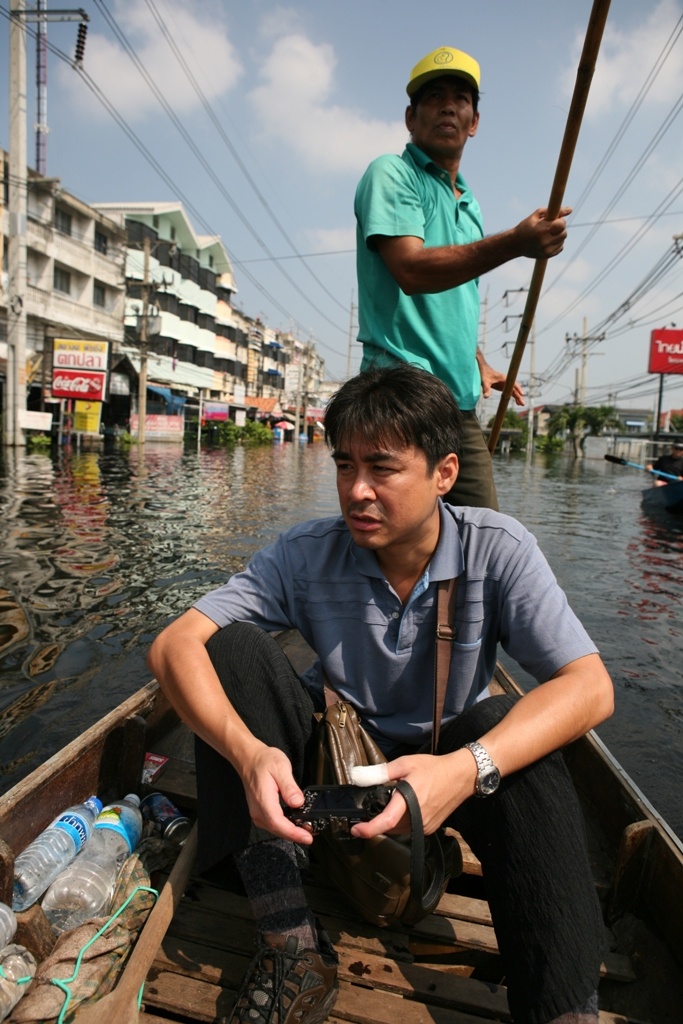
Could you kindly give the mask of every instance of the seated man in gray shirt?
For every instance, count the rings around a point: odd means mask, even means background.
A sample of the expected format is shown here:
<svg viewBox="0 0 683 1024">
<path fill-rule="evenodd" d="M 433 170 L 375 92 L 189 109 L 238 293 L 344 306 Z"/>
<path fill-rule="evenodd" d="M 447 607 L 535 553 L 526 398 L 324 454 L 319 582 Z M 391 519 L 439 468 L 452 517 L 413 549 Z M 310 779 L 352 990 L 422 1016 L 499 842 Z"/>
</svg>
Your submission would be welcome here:
<svg viewBox="0 0 683 1024">
<path fill-rule="evenodd" d="M 250 1024 L 318 1024 L 330 1013 L 336 997 L 336 955 L 306 905 L 296 851 L 314 840 L 284 814 L 281 806 L 301 807 L 323 680 L 354 707 L 389 759 L 390 780 L 406 779 L 417 796 L 427 834 L 446 822 L 459 830 L 480 859 L 516 1024 L 585 1024 L 597 1020 L 597 986 L 604 931 L 585 848 L 580 810 L 559 750 L 612 714 L 613 686 L 594 645 L 575 616 L 533 537 L 515 520 L 487 509 L 448 506 L 442 500 L 457 478 L 461 417 L 450 391 L 439 379 L 414 365 L 402 364 L 359 374 L 340 387 L 325 413 L 326 438 L 335 460 L 341 516 L 299 524 L 256 555 L 248 566 L 166 628 L 152 644 L 148 664 L 181 717 L 196 732 L 201 869 L 207 869 L 231 855 L 252 905 L 260 944 L 235 1005 L 232 1020 Z M 456 634 L 437 756 L 427 753 L 431 729 L 437 582 L 456 577 L 459 583 L 454 623 Z M 487 695 L 499 644 L 542 684 L 519 699 Z M 298 629 L 318 657 L 314 669 L 299 679 L 269 633 L 290 628 Z M 404 799 L 396 790 L 387 807 L 371 821 L 354 826 L 353 834 L 365 838 L 409 827 Z"/>
</svg>

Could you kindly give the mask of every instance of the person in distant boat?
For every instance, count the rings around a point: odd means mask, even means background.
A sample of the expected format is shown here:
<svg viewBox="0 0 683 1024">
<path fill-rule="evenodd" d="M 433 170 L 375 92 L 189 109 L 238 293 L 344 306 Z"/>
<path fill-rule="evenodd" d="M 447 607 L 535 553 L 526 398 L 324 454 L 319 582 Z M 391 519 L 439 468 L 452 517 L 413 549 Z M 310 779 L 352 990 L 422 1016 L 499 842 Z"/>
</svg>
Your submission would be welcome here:
<svg viewBox="0 0 683 1024">
<path fill-rule="evenodd" d="M 670 453 L 662 456 L 645 468 L 650 471 L 654 470 L 677 476 L 679 480 L 683 480 L 683 441 L 676 440 L 672 444 Z M 669 481 L 660 477 L 655 477 L 654 482 L 656 486 L 662 486 L 668 483 Z"/>
<path fill-rule="evenodd" d="M 233 1024 L 321 1024 L 337 998 L 336 954 L 309 909 L 300 877 L 300 852 L 314 840 L 282 811 L 302 806 L 317 726 L 314 714 L 324 708 L 323 680 L 357 711 L 363 724 L 388 757 L 389 780 L 406 779 L 416 794 L 427 835 L 445 822 L 460 831 L 480 860 L 506 978 L 511 1013 L 518 1024 L 589 1024 L 597 1022 L 597 987 L 605 933 L 588 859 L 580 809 L 560 750 L 613 713 L 613 686 L 597 650 L 571 609 L 532 535 L 516 520 L 485 508 L 454 507 L 443 502 L 458 477 L 462 417 L 448 387 L 427 370 L 403 362 L 359 373 L 336 391 L 325 413 L 325 435 L 336 465 L 340 516 L 299 523 L 254 556 L 249 565 L 163 630 L 150 648 L 148 664 L 170 701 L 196 735 L 200 870 L 236 866 L 252 907 L 259 944 L 230 1018 Z M 454 642 L 437 755 L 430 754 L 437 589 L 440 581 L 458 578 Z M 520 697 L 488 695 L 499 644 L 542 684 Z M 351 831 L 360 838 L 410 829 L 405 801 L 396 789 L 383 812 Z M 317 655 L 317 663 L 299 678 L 271 633 L 296 628 Z"/>
<path fill-rule="evenodd" d="M 569 207 L 563 208 L 556 219 L 546 220 L 546 209 L 538 209 L 514 228 L 484 238 L 481 210 L 459 169 L 465 145 L 478 132 L 480 68 L 474 57 L 445 45 L 425 56 L 413 69 L 406 88 L 410 101 L 404 116 L 411 139 L 402 155 L 382 155 L 372 162 L 361 179 L 355 195 L 359 321 L 358 339 L 364 347 L 361 369 L 403 361 L 415 363 L 435 374 L 449 386 L 464 416 L 461 468 L 450 502 L 457 504 L 498 508 L 491 457 L 474 411 L 479 397 L 504 387 L 505 375 L 489 366 L 477 345 L 480 307 L 478 285 L 479 276 L 517 257 L 550 258 L 563 251 Z M 515 383 L 512 395 L 518 405 L 524 405 L 523 390 Z"/>
</svg>

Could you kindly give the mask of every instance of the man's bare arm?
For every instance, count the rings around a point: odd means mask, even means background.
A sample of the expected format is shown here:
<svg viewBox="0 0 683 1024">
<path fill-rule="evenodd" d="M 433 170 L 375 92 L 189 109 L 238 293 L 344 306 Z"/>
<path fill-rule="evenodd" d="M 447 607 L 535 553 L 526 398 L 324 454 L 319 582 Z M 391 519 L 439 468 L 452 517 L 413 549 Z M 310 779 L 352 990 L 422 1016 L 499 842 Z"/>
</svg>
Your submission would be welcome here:
<svg viewBox="0 0 683 1024">
<path fill-rule="evenodd" d="M 437 293 L 460 285 L 476 278 L 517 257 L 537 259 L 555 257 L 562 249 L 567 235 L 565 218 L 572 210 L 565 206 L 556 220 L 545 221 L 546 210 L 540 209 L 511 229 L 465 245 L 425 247 L 422 239 L 412 236 L 374 236 L 375 245 L 395 280 L 406 294 Z"/>
<path fill-rule="evenodd" d="M 479 738 L 503 776 L 519 770 L 577 739 L 612 714 L 614 703 L 612 682 L 599 655 L 592 654 L 569 663 L 545 683 L 527 692 L 494 728 Z M 436 758 L 430 755 L 409 755 L 389 762 L 390 779 L 405 778 L 415 789 L 422 811 L 425 831 L 430 834 L 461 804 L 474 794 L 477 774 L 476 764 L 470 752 L 463 748 Z M 408 824 L 403 800 L 394 797 L 388 807 L 372 821 L 354 827 L 353 834 L 367 838 L 398 827 L 406 828 Z"/>
<path fill-rule="evenodd" d="M 292 841 L 307 844 L 312 841 L 308 832 L 293 825 L 281 812 L 279 797 L 291 806 L 300 806 L 304 795 L 293 776 L 290 762 L 281 750 L 266 745 L 252 733 L 237 712 L 225 693 L 206 649 L 206 643 L 219 627 L 197 609 L 191 609 L 168 626 L 154 641 L 149 652 L 147 662 L 157 681 L 182 720 L 202 739 L 233 765 L 243 782 L 252 820 L 259 826 Z"/>
</svg>

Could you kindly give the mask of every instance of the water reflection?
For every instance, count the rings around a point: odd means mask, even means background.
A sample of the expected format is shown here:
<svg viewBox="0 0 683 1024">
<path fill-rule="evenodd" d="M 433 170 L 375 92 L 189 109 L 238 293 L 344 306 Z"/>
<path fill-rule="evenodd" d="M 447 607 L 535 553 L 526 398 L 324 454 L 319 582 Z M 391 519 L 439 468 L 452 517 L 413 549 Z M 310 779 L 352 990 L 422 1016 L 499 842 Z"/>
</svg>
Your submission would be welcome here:
<svg viewBox="0 0 683 1024">
<path fill-rule="evenodd" d="M 204 592 L 243 566 L 252 553 L 286 526 L 306 516 L 328 514 L 336 509 L 332 468 L 328 454 L 319 444 L 304 448 L 290 445 L 256 450 L 212 450 L 199 453 L 165 445 L 149 445 L 145 451 L 60 453 L 60 457 L 9 452 L 0 487 L 0 745 L 4 789 L 148 679 L 143 656 L 156 631 Z"/>
<path fill-rule="evenodd" d="M 244 565 L 253 552 L 299 519 L 337 513 L 334 467 L 323 445 L 200 451 L 150 443 L 145 451 L 83 452 L 51 456 L 8 453 L 0 481 L 0 784 L 5 789 L 149 679 L 143 658 L 154 634 L 198 597 Z M 535 533 L 569 599 L 601 650 L 617 688 L 617 712 L 598 732 L 675 829 L 683 835 L 683 813 L 678 794 L 683 765 L 683 701 L 679 668 L 683 611 L 683 520 L 662 512 L 656 519 L 640 511 L 641 478 L 601 461 L 537 457 L 533 461 L 496 459 L 496 473 L 502 509 L 522 520 Z"/>
</svg>

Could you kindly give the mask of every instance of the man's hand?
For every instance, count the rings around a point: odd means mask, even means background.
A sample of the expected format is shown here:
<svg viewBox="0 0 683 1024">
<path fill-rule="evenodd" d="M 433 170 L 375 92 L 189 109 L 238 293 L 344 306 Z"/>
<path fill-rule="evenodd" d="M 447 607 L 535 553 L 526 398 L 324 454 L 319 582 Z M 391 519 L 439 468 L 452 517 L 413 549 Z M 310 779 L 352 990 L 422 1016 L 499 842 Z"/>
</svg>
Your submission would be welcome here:
<svg viewBox="0 0 683 1024">
<path fill-rule="evenodd" d="M 309 831 L 296 825 L 283 813 L 280 797 L 287 806 L 300 807 L 304 801 L 304 795 L 293 776 L 290 761 L 282 750 L 257 741 L 259 745 L 247 768 L 241 775 L 250 815 L 255 825 L 279 837 L 304 845 L 310 845 L 314 839 Z"/>
<path fill-rule="evenodd" d="M 555 256 L 562 251 L 567 235 L 566 223 L 565 218 L 571 213 L 572 207 L 563 207 L 556 219 L 550 221 L 546 219 L 547 215 L 547 209 L 538 209 L 528 217 L 517 225 L 514 232 L 517 237 L 520 255 L 533 259 L 543 259 Z"/>
<path fill-rule="evenodd" d="M 415 792 L 422 813 L 424 832 L 428 835 L 434 833 L 462 802 L 475 793 L 476 764 L 469 751 L 461 749 L 450 754 L 435 756 L 427 754 L 406 755 L 389 763 L 389 782 L 402 779 L 409 783 Z M 384 833 L 406 834 L 410 832 L 410 819 L 404 799 L 398 792 L 394 792 L 388 805 L 382 812 L 370 821 L 358 824 L 351 830 L 354 837 L 369 838 Z"/>
<path fill-rule="evenodd" d="M 479 349 L 477 351 L 476 357 L 479 368 L 481 380 L 483 397 L 488 399 L 492 390 L 503 391 L 506 380 L 506 375 L 501 371 L 496 370 L 488 364 Z M 524 406 L 524 393 L 520 384 L 516 380 L 513 385 L 511 395 L 518 406 Z"/>
</svg>

